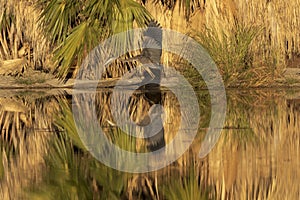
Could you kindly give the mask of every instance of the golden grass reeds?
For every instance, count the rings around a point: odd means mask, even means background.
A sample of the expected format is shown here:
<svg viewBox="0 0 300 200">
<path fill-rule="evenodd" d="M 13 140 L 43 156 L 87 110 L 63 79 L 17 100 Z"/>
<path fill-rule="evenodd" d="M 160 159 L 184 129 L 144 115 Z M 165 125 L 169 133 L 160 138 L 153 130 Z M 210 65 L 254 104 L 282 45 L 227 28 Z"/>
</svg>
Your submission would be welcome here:
<svg viewBox="0 0 300 200">
<path fill-rule="evenodd" d="M 5 60 L 21 58 L 25 57 L 30 65 L 35 68 L 41 69 L 45 69 L 50 68 L 50 59 L 51 55 L 49 43 L 43 33 L 38 21 L 41 10 L 36 5 L 37 0 L 20 0 L 22 1 L 11 0 L 9 1 L 1 0 L 0 4 L 0 60 Z"/>
<path fill-rule="evenodd" d="M 212 30 L 217 39 L 224 45 L 229 41 L 221 39 L 225 36 L 228 38 L 235 38 L 237 24 L 246 27 L 252 26 L 253 28 L 258 27 L 261 31 L 257 32 L 257 35 L 249 47 L 249 51 L 253 54 L 252 62 L 253 68 L 247 72 L 241 72 L 235 73 L 234 71 L 236 66 L 228 66 L 233 72 L 229 72 L 232 77 L 228 82 L 233 86 L 241 86 L 245 87 L 250 86 L 264 86 L 270 83 L 272 84 L 274 80 L 281 77 L 286 66 L 286 58 L 291 58 L 300 54 L 300 39 L 299 35 L 300 23 L 298 19 L 300 15 L 300 11 L 298 8 L 300 4 L 300 0 L 294 0 L 287 4 L 282 1 L 258 1 L 260 0 L 244 1 L 228 0 L 224 1 L 218 0 L 212 1 L 190 1 L 191 9 L 189 15 L 189 22 L 183 20 L 187 13 L 179 9 L 183 6 L 177 1 L 170 10 L 165 4 L 147 1 L 145 6 L 156 19 L 166 28 L 170 28 L 193 36 L 198 33 L 205 36 L 211 37 L 206 30 Z M 219 55 L 233 57 L 233 55 L 220 49 Z M 221 66 L 221 71 L 225 68 Z"/>
</svg>

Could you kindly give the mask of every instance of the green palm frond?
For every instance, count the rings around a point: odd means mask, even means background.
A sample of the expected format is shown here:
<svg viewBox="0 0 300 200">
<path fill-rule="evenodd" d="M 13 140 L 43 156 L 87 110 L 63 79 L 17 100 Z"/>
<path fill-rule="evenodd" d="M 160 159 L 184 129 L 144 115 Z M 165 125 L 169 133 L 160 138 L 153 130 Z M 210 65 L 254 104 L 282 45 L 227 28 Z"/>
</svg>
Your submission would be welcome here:
<svg viewBox="0 0 300 200">
<path fill-rule="evenodd" d="M 71 34 L 67 37 L 64 43 L 56 50 L 54 58 L 60 66 L 59 72 L 58 75 L 60 78 L 65 78 L 67 75 L 70 69 L 75 63 L 75 66 L 77 61 L 79 64 L 87 53 L 87 51 L 92 49 L 97 42 L 98 41 L 97 34 L 98 30 L 97 23 L 93 23 L 93 24 L 87 22 L 83 22 L 72 30 Z"/>
<path fill-rule="evenodd" d="M 119 0 L 101 0 L 103 1 L 95 0 L 91 0 L 86 2 L 88 3 L 85 10 L 84 11 L 85 16 L 89 16 L 89 19 L 97 19 L 102 21 L 103 23 L 103 24 L 111 22 L 113 15 L 114 12 L 113 11 L 114 8 L 121 8 L 121 1 Z"/>
<path fill-rule="evenodd" d="M 142 6 L 132 0 L 104 0 L 100 1 L 96 0 L 78 1 L 64 0 L 51 0 L 48 4 L 46 0 L 39 1 L 44 8 L 40 18 L 41 22 L 45 27 L 46 32 L 48 32 L 53 43 L 57 43 L 54 59 L 58 68 L 58 77 L 61 79 L 65 79 L 70 71 L 71 73 L 73 68 L 80 65 L 84 57 L 101 41 L 111 35 L 129 30 L 133 28 L 133 22 L 135 21 L 137 25 L 141 27 L 146 25 L 151 18 L 150 13 Z M 117 38 L 117 41 L 113 44 L 112 49 L 117 49 L 121 47 L 124 42 L 128 41 L 127 35 L 124 37 Z"/>
<path fill-rule="evenodd" d="M 59 0 L 51 0 L 50 2 L 46 0 L 41 0 L 38 5 L 45 6 L 42 12 L 40 17 L 40 21 L 44 25 L 46 32 L 51 37 L 52 43 L 59 43 L 65 40 L 71 29 L 76 26 L 79 22 L 79 17 L 78 19 L 79 14 L 82 9 L 82 1 L 64 0 L 65 1 Z"/>
<path fill-rule="evenodd" d="M 152 18 L 151 14 L 143 7 L 139 4 L 138 3 L 131 0 L 124 2 L 122 13 L 123 11 L 124 15 L 123 18 L 124 16 L 125 22 L 126 22 L 130 24 L 130 26 L 124 28 L 132 28 L 132 24 L 129 23 L 131 19 L 131 14 L 133 17 L 133 18 L 139 27 L 144 27 Z M 126 13 L 125 11 L 126 9 Z M 121 20 L 120 18 L 119 20 Z"/>
</svg>

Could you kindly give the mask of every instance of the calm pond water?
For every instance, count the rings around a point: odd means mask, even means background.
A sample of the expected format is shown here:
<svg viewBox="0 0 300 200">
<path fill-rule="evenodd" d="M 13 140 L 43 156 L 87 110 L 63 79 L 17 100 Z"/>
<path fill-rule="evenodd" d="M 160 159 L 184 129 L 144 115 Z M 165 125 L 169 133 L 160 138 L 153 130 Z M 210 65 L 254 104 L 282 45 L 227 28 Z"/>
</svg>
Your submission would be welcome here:
<svg viewBox="0 0 300 200">
<path fill-rule="evenodd" d="M 0 90 L 0 123 L 1 137 L 0 144 L 1 148 L 0 179 L 0 199 L 179 199 L 300 199 L 300 163 L 299 159 L 300 149 L 300 90 L 227 90 L 227 107 L 226 118 L 220 137 L 211 152 L 205 158 L 199 158 L 199 151 L 208 129 L 211 115 L 211 107 L 209 93 L 205 90 L 197 91 L 200 115 L 198 120 L 199 126 L 193 142 L 180 158 L 167 166 L 155 171 L 144 173 L 134 173 L 122 172 L 108 167 L 100 162 L 88 151 L 89 142 L 95 146 L 94 138 L 84 143 L 78 135 L 72 112 L 72 96 L 74 101 L 73 108 L 80 99 L 86 101 L 86 111 L 92 104 L 95 108 L 97 119 L 79 127 L 78 130 L 92 129 L 91 124 L 96 124 L 102 129 L 105 136 L 115 145 L 122 149 L 140 154 L 156 150 L 168 145 L 175 137 L 182 121 L 179 102 L 176 96 L 170 91 L 162 90 L 160 94 L 147 94 L 137 91 L 129 99 L 126 105 L 121 106 L 117 111 L 127 113 L 136 124 L 148 124 L 150 119 L 148 113 L 150 107 L 155 103 L 160 103 L 164 106 L 163 131 L 159 131 L 158 135 L 145 139 L 138 139 L 126 134 L 115 125 L 111 104 L 116 104 L 110 89 L 98 91 L 90 96 L 95 100 L 89 103 L 80 92 L 75 94 L 68 90 L 27 91 L 19 90 Z M 115 159 L 115 163 L 119 166 L 132 166 L 138 168 L 145 163 L 121 162 L 100 140 L 98 151 L 106 158 Z M 87 112 L 83 118 L 90 119 L 91 112 Z M 128 126 L 128 130 L 133 128 Z"/>
</svg>

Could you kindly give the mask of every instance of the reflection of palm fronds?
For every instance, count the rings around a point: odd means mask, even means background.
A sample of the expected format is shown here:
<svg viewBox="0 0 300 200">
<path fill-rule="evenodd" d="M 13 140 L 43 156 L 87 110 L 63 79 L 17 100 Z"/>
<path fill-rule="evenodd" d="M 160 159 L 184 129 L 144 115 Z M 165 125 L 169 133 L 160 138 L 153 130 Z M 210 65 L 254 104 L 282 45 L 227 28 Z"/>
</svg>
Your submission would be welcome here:
<svg viewBox="0 0 300 200">
<path fill-rule="evenodd" d="M 72 140 L 75 146 L 81 149 L 81 150 L 85 150 L 86 149 L 84 145 L 83 145 L 79 136 L 78 135 L 77 131 L 73 117 L 73 114 L 69 105 L 67 101 L 61 100 L 60 99 L 59 104 L 61 108 L 59 112 L 59 113 L 56 114 L 54 124 L 59 127 L 59 129 L 67 133 L 68 137 L 70 137 Z"/>
<path fill-rule="evenodd" d="M 101 199 L 128 199 L 124 197 L 126 197 L 128 188 L 128 184 L 129 180 L 132 175 L 127 173 L 121 172 L 119 171 L 106 166 L 96 161 L 93 161 L 90 166 L 90 171 L 94 181 L 94 187 L 99 194 L 100 192 Z M 98 196 L 93 196 L 96 197 Z"/>
<path fill-rule="evenodd" d="M 189 171 L 189 174 L 185 177 L 181 177 L 177 178 L 173 177 L 174 181 L 169 182 L 163 187 L 164 195 L 166 199 L 179 200 L 184 199 L 189 200 L 193 200 L 197 199 L 198 200 L 202 200 L 209 199 L 208 193 L 209 192 L 204 190 L 204 189 L 200 184 L 200 175 L 197 173 L 196 168 L 191 167 Z"/>
<path fill-rule="evenodd" d="M 299 106 L 295 100 L 286 101 L 284 92 L 264 91 L 251 93 L 252 98 L 247 96 L 249 89 L 244 93 L 239 90 L 235 93 L 229 90 L 229 107 L 233 110 L 229 114 L 228 123 L 236 124 L 237 120 L 242 117 L 240 124 L 248 124 L 260 139 L 256 145 L 249 143 L 240 144 L 238 140 L 230 138 L 233 134 L 228 134 L 229 138 L 221 137 L 220 140 L 227 140 L 227 142 L 220 142 L 207 158 L 200 161 L 200 169 L 190 164 L 199 162 L 197 154 L 187 156 L 188 152 L 184 156 L 188 158 L 184 166 L 173 164 L 158 172 L 139 175 L 132 175 L 114 170 L 103 165 L 95 160 L 87 153 L 73 147 L 74 142 L 64 133 L 57 134 L 36 132 L 27 136 L 18 147 L 20 156 L 7 158 L 7 153 L 1 154 L 4 172 L 0 185 L 0 199 L 19 199 L 24 196 L 19 196 L 23 188 L 28 187 L 30 183 L 35 183 L 34 189 L 36 193 L 25 196 L 29 199 L 34 197 L 50 199 L 57 198 L 82 198 L 127 199 L 131 197 L 135 199 L 148 197 L 153 198 L 158 197 L 169 199 L 190 199 L 213 198 L 221 199 L 225 197 L 232 199 L 297 199 L 298 195 L 299 163 L 298 157 L 299 141 Z M 32 109 L 32 116 L 37 116 L 32 123 L 37 127 L 48 127 L 55 109 L 59 107 L 58 102 L 62 105 L 69 105 L 64 97 L 45 97 L 32 101 L 26 100 L 25 105 Z M 70 116 L 71 111 L 66 106 L 60 117 Z M 170 93 L 169 104 L 176 104 L 175 98 Z M 47 152 L 47 169 L 43 163 L 43 156 Z M 179 113 L 176 109 L 169 114 Z M 212 187 L 212 191 L 208 189 L 210 184 Z M 37 122 L 40 118 L 43 122 Z M 0 165 L 0 175 L 2 170 Z"/>
<path fill-rule="evenodd" d="M 51 176 L 45 176 L 43 184 L 38 184 L 34 191 L 28 194 L 32 198 L 37 197 L 45 199 L 52 199 L 56 198 L 61 199 L 92 199 L 93 194 L 92 185 L 88 182 L 91 181 L 87 179 L 88 173 L 87 156 L 84 160 L 80 154 L 75 154 L 72 143 L 66 134 L 62 134 L 58 135 L 53 135 L 50 144 L 49 152 L 46 158 L 47 170 L 49 170 L 45 175 L 49 173 Z"/>
</svg>

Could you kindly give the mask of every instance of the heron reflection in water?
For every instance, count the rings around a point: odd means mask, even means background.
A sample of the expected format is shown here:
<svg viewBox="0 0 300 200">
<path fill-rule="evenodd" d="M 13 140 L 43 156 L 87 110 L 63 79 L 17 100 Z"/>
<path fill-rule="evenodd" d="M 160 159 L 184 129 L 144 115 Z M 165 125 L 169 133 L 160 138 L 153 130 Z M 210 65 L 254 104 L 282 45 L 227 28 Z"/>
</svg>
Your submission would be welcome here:
<svg viewBox="0 0 300 200">
<path fill-rule="evenodd" d="M 159 24 L 155 21 L 150 21 L 146 30 L 144 31 L 142 41 L 142 50 L 141 54 L 136 56 L 128 59 L 124 62 L 138 61 L 138 67 L 143 74 L 145 81 L 152 81 L 155 83 L 149 84 L 149 83 L 142 87 L 148 91 L 144 93 L 144 97 L 150 105 L 152 105 L 146 116 L 142 117 L 139 125 L 141 125 L 143 131 L 142 131 L 147 142 L 147 148 L 151 151 L 155 151 L 160 149 L 164 147 L 165 143 L 163 121 L 161 114 L 156 108 L 163 108 L 155 106 L 155 104 L 161 104 L 162 97 L 160 89 L 160 85 L 162 69 L 161 61 L 162 49 L 162 30 Z M 151 124 L 149 127 L 149 116 L 151 116 Z M 154 136 L 150 133 L 154 131 Z"/>
<path fill-rule="evenodd" d="M 136 122 L 138 134 L 142 136 L 146 141 L 148 150 L 153 151 L 163 148 L 165 145 L 164 133 L 163 120 L 161 110 L 162 106 L 157 106 L 162 104 L 162 96 L 161 92 L 160 87 L 162 68 L 161 62 L 162 50 L 162 30 L 158 22 L 153 20 L 149 22 L 147 27 L 142 36 L 142 50 L 140 54 L 136 56 L 130 58 L 124 59 L 119 59 L 119 61 L 125 63 L 131 62 L 136 62 L 137 66 L 136 66 L 142 76 L 142 80 L 143 86 L 141 86 L 136 90 L 143 90 L 143 94 L 137 93 L 132 95 L 136 97 L 134 98 L 143 99 L 146 101 L 144 106 L 149 103 L 150 107 L 148 111 L 137 111 L 136 109 L 132 109 L 136 107 L 136 102 L 133 101 L 129 107 L 129 111 L 132 115 L 134 111 L 135 112 L 142 112 L 138 119 L 134 120 Z M 107 65 L 117 58 L 111 58 L 104 64 Z M 137 73 L 133 73 L 129 78 L 131 78 Z"/>
</svg>

